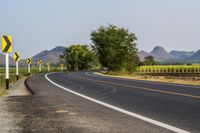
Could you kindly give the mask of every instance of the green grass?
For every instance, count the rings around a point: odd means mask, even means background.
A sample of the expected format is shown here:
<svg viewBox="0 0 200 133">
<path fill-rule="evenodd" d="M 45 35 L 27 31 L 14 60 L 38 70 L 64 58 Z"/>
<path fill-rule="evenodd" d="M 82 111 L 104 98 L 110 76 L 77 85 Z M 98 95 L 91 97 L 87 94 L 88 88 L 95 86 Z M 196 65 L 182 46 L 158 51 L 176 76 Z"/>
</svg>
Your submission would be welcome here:
<svg viewBox="0 0 200 133">
<path fill-rule="evenodd" d="M 0 95 L 2 95 L 5 91 L 5 69 L 4 67 L 0 67 Z M 10 67 L 9 70 L 9 82 L 11 83 L 16 81 L 16 71 L 15 67 Z M 27 77 L 28 75 L 28 68 L 26 67 L 19 67 L 19 78 Z M 34 74 L 39 74 L 39 70 L 38 67 L 31 67 L 31 75 Z M 50 72 L 56 72 L 61 71 L 61 68 L 59 67 L 51 67 L 50 70 Z M 42 72 L 40 73 L 47 73 L 48 71 L 47 67 L 42 67 Z"/>
</svg>

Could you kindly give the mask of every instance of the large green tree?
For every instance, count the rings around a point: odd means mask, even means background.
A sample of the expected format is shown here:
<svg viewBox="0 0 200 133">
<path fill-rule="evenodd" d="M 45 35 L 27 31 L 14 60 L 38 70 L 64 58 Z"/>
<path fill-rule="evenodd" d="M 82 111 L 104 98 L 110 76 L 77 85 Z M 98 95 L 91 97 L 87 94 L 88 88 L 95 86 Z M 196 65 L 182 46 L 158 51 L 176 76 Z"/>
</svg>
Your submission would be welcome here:
<svg viewBox="0 0 200 133">
<path fill-rule="evenodd" d="M 137 50 L 135 41 L 137 40 L 137 39 L 134 33 L 129 33 L 128 29 L 123 28 L 119 28 L 113 25 L 110 25 L 106 27 L 102 26 L 96 30 L 91 33 L 91 39 L 93 43 L 93 48 L 96 52 L 100 63 L 105 67 L 112 71 L 118 71 L 127 72 L 135 70 L 136 66 L 138 65 L 139 59 L 137 55 Z"/>
<path fill-rule="evenodd" d="M 93 67 L 93 66 L 95 59 L 95 55 L 90 49 L 88 45 L 82 45 L 79 44 L 75 45 L 71 45 L 71 46 L 66 48 L 64 55 L 60 56 L 66 60 L 66 62 L 68 70 L 72 71 L 76 71 L 85 69 L 89 69 L 89 68 Z"/>
<path fill-rule="evenodd" d="M 153 56 L 146 56 L 144 59 L 144 60 L 143 64 L 146 65 L 155 65 L 156 63 Z"/>
</svg>

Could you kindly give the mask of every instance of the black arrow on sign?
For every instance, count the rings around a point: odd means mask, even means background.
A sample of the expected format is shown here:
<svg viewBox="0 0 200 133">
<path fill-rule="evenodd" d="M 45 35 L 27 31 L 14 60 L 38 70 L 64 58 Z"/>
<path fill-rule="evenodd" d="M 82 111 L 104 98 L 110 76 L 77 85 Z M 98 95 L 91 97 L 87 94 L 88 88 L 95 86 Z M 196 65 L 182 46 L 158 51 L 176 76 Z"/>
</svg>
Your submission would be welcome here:
<svg viewBox="0 0 200 133">
<path fill-rule="evenodd" d="M 4 51 L 8 51 L 11 45 L 11 43 L 7 36 L 3 36 L 3 37 L 7 44 L 5 48 L 4 47 Z"/>
<path fill-rule="evenodd" d="M 29 57 L 27 60 L 28 65 L 29 63 L 30 65 L 31 60 Z"/>
<path fill-rule="evenodd" d="M 15 60 L 16 62 L 19 58 L 19 56 L 16 52 L 15 54 L 16 58 Z"/>
</svg>

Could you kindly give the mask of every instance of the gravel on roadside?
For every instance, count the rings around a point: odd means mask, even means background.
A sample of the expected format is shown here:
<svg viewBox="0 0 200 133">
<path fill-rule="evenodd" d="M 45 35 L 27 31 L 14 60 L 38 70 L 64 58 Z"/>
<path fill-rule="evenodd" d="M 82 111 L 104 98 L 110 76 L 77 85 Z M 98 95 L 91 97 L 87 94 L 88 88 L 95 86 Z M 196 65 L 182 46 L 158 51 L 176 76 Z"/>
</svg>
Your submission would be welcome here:
<svg viewBox="0 0 200 133">
<path fill-rule="evenodd" d="M 15 118 L 14 114 L 9 111 L 9 104 L 7 103 L 8 99 L 12 98 L 13 97 L 22 97 L 32 95 L 26 87 L 24 83 L 26 79 L 27 78 L 22 78 L 24 79 L 21 79 L 16 82 L 11 84 L 9 90 L 6 90 L 5 94 L 3 94 L 0 98 L 0 132 L 3 133 L 7 133 L 11 131 L 19 132 L 21 130 L 17 124 L 20 120 L 21 119 L 15 119 Z"/>
</svg>

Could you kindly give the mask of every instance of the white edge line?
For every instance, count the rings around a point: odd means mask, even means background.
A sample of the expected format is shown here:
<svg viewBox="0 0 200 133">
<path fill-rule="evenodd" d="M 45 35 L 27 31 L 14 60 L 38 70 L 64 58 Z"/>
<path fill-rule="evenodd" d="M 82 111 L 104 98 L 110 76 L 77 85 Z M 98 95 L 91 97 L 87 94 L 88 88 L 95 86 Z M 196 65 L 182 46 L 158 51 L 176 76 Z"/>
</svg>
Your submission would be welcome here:
<svg viewBox="0 0 200 133">
<path fill-rule="evenodd" d="M 141 115 L 134 113 L 118 107 L 108 104 L 98 100 L 92 98 L 76 92 L 69 89 L 58 84 L 54 82 L 50 79 L 48 77 L 49 74 L 46 74 L 45 77 L 49 82 L 60 88 L 76 95 L 86 99 L 94 102 L 109 108 L 125 114 L 136 118 L 150 123 L 164 128 L 178 133 L 190 133 L 190 132 L 176 127 L 163 123 Z"/>
<path fill-rule="evenodd" d="M 150 81 L 146 80 L 147 81 L 135 79 L 131 79 L 118 77 L 112 77 L 108 75 L 100 75 L 93 73 L 91 74 L 87 72 L 84 73 L 87 75 L 99 77 L 97 76 L 102 77 L 104 77 L 112 79 L 120 79 L 130 81 L 140 82 L 145 83 L 151 83 L 161 85 L 177 86 L 181 87 L 185 87 L 185 88 L 189 87 L 193 88 L 200 89 L 200 87 L 198 86 L 193 86 L 185 84 L 181 84 L 171 83 L 167 83 L 154 81 Z"/>
</svg>

